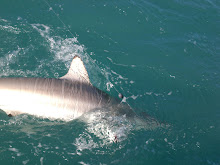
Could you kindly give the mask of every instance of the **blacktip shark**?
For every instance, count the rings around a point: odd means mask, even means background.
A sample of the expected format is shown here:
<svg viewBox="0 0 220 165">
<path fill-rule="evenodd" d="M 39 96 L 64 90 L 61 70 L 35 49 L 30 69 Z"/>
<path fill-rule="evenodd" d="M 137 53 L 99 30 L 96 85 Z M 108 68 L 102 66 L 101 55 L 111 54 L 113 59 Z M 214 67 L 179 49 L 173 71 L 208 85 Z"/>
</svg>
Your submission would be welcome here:
<svg viewBox="0 0 220 165">
<path fill-rule="evenodd" d="M 53 78 L 0 78 L 0 109 L 6 112 L 8 116 L 13 116 L 21 114 L 28 114 L 40 117 L 52 119 L 58 119 L 68 121 L 75 119 L 79 117 L 85 113 L 94 109 L 100 108 L 107 107 L 111 105 L 116 105 L 120 103 L 120 99 L 114 98 L 102 91 L 92 85 L 89 79 L 87 71 L 82 61 L 79 56 L 75 55 L 73 59 L 69 70 L 67 74 L 62 77 L 57 79 Z M 123 97 L 121 94 L 119 97 Z"/>
</svg>

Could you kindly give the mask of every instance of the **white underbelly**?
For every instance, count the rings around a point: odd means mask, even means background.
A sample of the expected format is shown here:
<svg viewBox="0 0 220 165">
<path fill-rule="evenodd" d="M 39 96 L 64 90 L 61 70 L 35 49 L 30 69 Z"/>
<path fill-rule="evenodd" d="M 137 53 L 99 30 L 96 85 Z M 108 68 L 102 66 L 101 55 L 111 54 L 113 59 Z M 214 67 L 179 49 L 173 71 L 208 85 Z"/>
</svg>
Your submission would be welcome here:
<svg viewBox="0 0 220 165">
<path fill-rule="evenodd" d="M 59 119 L 68 121 L 76 118 L 82 115 L 84 111 L 80 108 L 84 107 L 85 108 L 86 106 L 84 102 L 83 105 L 79 105 L 83 103 L 78 102 L 78 101 L 74 103 L 75 105 L 73 106 L 73 100 L 66 98 L 51 96 L 27 92 L 22 92 L 18 90 L 6 90 L 2 89 L 4 90 L 0 90 L 0 108 L 8 114 L 12 114 L 13 115 L 25 113 L 38 116 L 40 117 L 54 119 Z"/>
</svg>

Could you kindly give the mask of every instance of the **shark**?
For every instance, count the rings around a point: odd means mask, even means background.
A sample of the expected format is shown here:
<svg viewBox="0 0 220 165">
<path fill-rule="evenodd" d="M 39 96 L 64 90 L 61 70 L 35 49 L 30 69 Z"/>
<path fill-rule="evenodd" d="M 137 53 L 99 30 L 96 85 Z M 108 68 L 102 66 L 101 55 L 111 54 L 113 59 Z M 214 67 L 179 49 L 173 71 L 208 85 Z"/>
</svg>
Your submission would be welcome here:
<svg viewBox="0 0 220 165">
<path fill-rule="evenodd" d="M 118 97 L 113 97 L 101 90 L 95 87 L 90 81 L 88 73 L 83 62 L 80 57 L 76 54 L 73 59 L 67 74 L 59 78 L 23 77 L 12 77 L 0 78 L 0 110 L 2 110 L 10 117 L 26 114 L 34 116 L 52 121 L 56 120 L 67 122 L 73 121 L 75 119 L 87 124 L 86 130 L 99 138 L 104 140 L 104 143 L 110 143 L 114 142 L 116 143 L 126 139 L 128 134 L 133 130 L 138 130 L 143 129 L 152 130 L 159 127 L 164 127 L 155 119 L 145 114 L 137 115 L 136 111 L 127 104 L 126 103 L 126 97 L 119 93 Z"/>
<path fill-rule="evenodd" d="M 0 78 L 0 109 L 4 111 L 8 116 L 14 116 L 22 114 L 26 114 L 33 115 L 38 117 L 59 120 L 69 121 L 78 118 L 84 114 L 95 109 L 99 109 L 112 106 L 116 106 L 121 105 L 121 99 L 119 99 L 123 97 L 120 93 L 119 98 L 115 98 L 111 96 L 105 92 L 99 89 L 92 85 L 89 78 L 88 73 L 83 62 L 79 56 L 75 55 L 70 66 L 69 70 L 66 75 L 57 79 L 55 78 L 42 78 L 38 77 L 36 78 L 18 77 Z M 119 113 L 123 115 L 131 116 L 135 114 L 131 109 L 127 108 L 121 108 L 124 110 L 119 110 L 115 112 L 115 114 Z"/>
</svg>

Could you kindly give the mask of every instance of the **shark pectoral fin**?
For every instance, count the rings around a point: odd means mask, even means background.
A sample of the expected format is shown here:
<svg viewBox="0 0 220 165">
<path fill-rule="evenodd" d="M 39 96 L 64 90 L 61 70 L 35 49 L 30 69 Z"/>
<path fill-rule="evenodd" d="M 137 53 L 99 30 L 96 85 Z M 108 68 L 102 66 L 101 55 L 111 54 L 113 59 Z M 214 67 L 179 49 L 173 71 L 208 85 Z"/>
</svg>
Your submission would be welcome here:
<svg viewBox="0 0 220 165">
<path fill-rule="evenodd" d="M 60 78 L 60 79 L 64 79 L 72 81 L 81 81 L 85 83 L 87 83 L 91 85 L 87 71 L 83 63 L 83 62 L 79 56 L 75 55 L 75 56 L 72 61 L 70 68 L 67 74 Z"/>
</svg>

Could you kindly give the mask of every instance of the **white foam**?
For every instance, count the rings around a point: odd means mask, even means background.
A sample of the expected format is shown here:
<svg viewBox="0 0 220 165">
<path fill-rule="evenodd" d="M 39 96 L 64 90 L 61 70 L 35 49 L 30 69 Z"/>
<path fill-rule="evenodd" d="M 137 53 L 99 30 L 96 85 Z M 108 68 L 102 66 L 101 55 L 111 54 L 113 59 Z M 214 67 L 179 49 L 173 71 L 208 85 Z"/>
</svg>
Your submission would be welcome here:
<svg viewBox="0 0 220 165">
<path fill-rule="evenodd" d="M 150 138 L 150 139 L 146 141 L 146 144 L 149 144 L 155 140 L 153 139 Z"/>
<path fill-rule="evenodd" d="M 43 165 L 43 157 L 41 157 L 40 160 L 41 165 Z"/>
<path fill-rule="evenodd" d="M 51 29 L 47 26 L 43 24 L 31 24 L 31 26 L 39 32 L 42 37 L 43 37 L 47 35 L 49 35 L 49 30 Z"/>
<path fill-rule="evenodd" d="M 25 165 L 30 161 L 28 160 L 26 160 L 21 162 L 23 163 L 21 164 Z"/>
<path fill-rule="evenodd" d="M 17 20 L 21 20 L 23 19 L 19 16 L 18 15 Z"/>
<path fill-rule="evenodd" d="M 19 150 L 15 148 L 9 148 L 9 150 L 15 152 L 19 152 Z"/>
<path fill-rule="evenodd" d="M 172 91 L 171 91 L 166 95 L 171 95 L 172 93 Z"/>
<path fill-rule="evenodd" d="M 137 96 L 132 95 L 131 97 L 134 101 L 135 100 L 138 98 L 138 94 Z"/>
<path fill-rule="evenodd" d="M 12 69 L 10 68 L 10 64 L 14 64 L 17 63 L 17 60 L 20 55 L 24 55 L 29 50 L 25 48 L 20 48 L 18 45 L 17 49 L 10 51 L 2 57 L 0 57 L 0 67 L 2 68 L 2 72 L 0 73 L 0 77 L 5 76 L 17 74 L 15 75 L 23 75 L 27 74 L 28 70 L 26 73 L 24 71 L 17 69 Z"/>
<path fill-rule="evenodd" d="M 14 152 L 15 152 L 17 156 L 21 156 L 22 154 L 23 153 L 19 152 L 19 150 L 15 148 L 12 148 L 12 147 L 7 150 Z"/>
<path fill-rule="evenodd" d="M 76 146 L 78 151 L 81 151 L 87 149 L 91 150 L 92 149 L 106 146 L 116 142 L 121 142 L 128 138 L 127 137 L 129 133 L 133 128 L 133 125 L 127 120 L 126 116 L 115 116 L 110 114 L 108 114 L 112 112 L 104 110 L 97 110 L 84 115 L 85 118 L 87 122 L 88 127 L 87 127 L 85 132 L 84 133 L 79 135 L 79 138 L 76 138 L 73 144 L 74 145 Z M 102 142 L 94 142 L 94 137 L 90 137 L 92 136 L 89 134 L 95 135 Z"/>
<path fill-rule="evenodd" d="M 152 95 L 153 92 L 145 92 L 146 95 Z"/>
<path fill-rule="evenodd" d="M 109 57 L 106 58 L 112 63 L 112 64 L 125 67 L 135 67 L 135 65 L 131 65 L 121 64 L 115 62 Z M 104 51 L 104 52 L 108 52 L 109 54 L 109 51 L 105 50 Z"/>
<path fill-rule="evenodd" d="M 171 75 L 170 76 L 170 77 L 175 79 L 175 76 Z"/>
<path fill-rule="evenodd" d="M 110 82 L 107 82 L 106 84 L 107 88 L 107 91 L 110 91 L 111 87 L 112 89 L 114 85 Z"/>
<path fill-rule="evenodd" d="M 88 165 L 90 164 L 85 163 L 82 161 L 80 161 L 79 164 L 84 165 Z"/>
<path fill-rule="evenodd" d="M 76 53 L 80 55 L 82 55 L 84 52 L 84 45 L 79 44 L 79 43 L 76 37 L 71 38 L 67 38 L 63 39 L 62 37 L 58 36 L 51 36 L 51 31 L 50 27 L 43 24 L 32 24 L 32 27 L 39 32 L 42 37 L 46 40 L 49 45 L 49 49 L 51 53 L 55 55 L 55 59 L 58 60 L 60 60 L 64 62 L 68 62 L 72 60 L 72 59 Z"/>
<path fill-rule="evenodd" d="M 6 31 L 11 33 L 18 34 L 22 31 L 19 29 L 19 28 L 8 25 L 0 25 L 0 30 Z"/>
<path fill-rule="evenodd" d="M 4 19 L 0 19 L 0 22 L 8 22 L 8 21 Z"/>
</svg>

